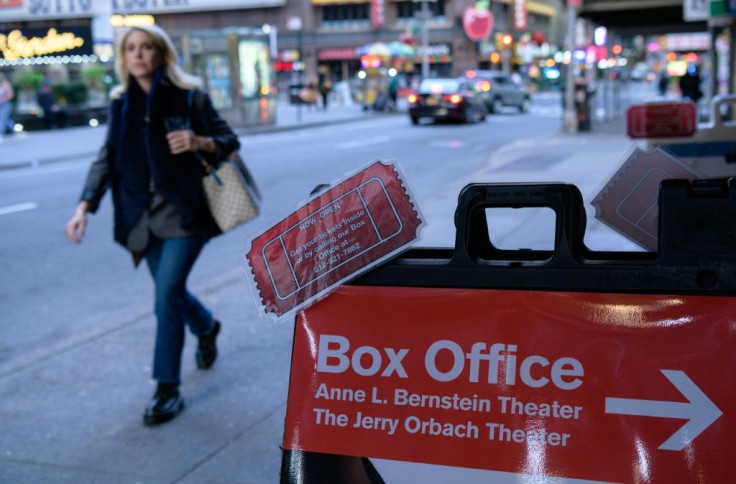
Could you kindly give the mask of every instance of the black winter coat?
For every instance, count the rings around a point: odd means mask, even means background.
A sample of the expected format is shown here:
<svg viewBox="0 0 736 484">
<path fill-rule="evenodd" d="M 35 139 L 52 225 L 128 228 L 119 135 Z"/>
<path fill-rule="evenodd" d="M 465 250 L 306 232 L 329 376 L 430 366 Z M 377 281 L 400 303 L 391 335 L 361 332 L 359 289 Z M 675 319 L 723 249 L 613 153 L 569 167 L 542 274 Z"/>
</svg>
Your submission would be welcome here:
<svg viewBox="0 0 736 484">
<path fill-rule="evenodd" d="M 199 135 L 212 137 L 217 148 L 215 153 L 201 153 L 207 162 L 213 165 L 240 147 L 239 141 L 229 126 L 215 111 L 207 94 L 197 90 L 190 110 L 189 91 L 177 87 L 164 75 L 158 74 L 147 97 L 133 78 L 126 93 L 112 102 L 109 113 L 107 139 L 96 162 L 91 166 L 81 198 L 89 202 L 89 212 L 94 213 L 108 186 L 112 189 L 115 222 L 114 235 L 115 241 L 125 246 L 129 234 L 149 205 L 151 183 L 155 190 L 182 213 L 182 228 L 199 235 L 210 237 L 220 233 L 210 213 L 204 198 L 201 181 L 206 172 L 202 163 L 193 153 L 171 154 L 166 139 L 165 118 L 178 117 L 190 120 L 190 129 Z"/>
</svg>

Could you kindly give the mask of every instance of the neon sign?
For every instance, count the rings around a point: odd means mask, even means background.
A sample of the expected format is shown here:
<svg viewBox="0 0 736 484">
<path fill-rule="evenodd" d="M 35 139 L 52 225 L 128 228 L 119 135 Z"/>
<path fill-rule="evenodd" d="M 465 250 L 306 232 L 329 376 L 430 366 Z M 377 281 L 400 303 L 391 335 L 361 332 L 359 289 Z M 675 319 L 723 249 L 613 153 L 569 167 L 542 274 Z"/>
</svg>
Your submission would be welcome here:
<svg viewBox="0 0 736 484">
<path fill-rule="evenodd" d="M 59 32 L 54 28 L 50 28 L 43 34 L 36 36 L 29 34 L 29 38 L 18 29 L 10 31 L 8 34 L 0 33 L 0 50 L 5 60 L 43 56 L 56 53 L 78 50 L 89 43 L 87 39 L 72 32 Z"/>
</svg>

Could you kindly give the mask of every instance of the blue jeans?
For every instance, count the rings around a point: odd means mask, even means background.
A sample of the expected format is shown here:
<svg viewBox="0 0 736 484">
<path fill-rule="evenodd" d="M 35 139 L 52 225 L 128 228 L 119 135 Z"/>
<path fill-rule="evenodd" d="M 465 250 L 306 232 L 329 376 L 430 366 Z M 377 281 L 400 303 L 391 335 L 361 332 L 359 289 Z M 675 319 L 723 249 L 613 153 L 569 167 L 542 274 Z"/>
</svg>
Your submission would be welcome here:
<svg viewBox="0 0 736 484">
<path fill-rule="evenodd" d="M 12 109 L 12 103 L 8 101 L 0 103 L 0 137 L 7 131 L 12 133 L 14 129 L 14 123 L 10 117 Z"/>
<path fill-rule="evenodd" d="M 180 384 L 181 357 L 184 345 L 186 324 L 194 335 L 200 336 L 209 332 L 214 324 L 211 312 L 206 308 L 192 295 L 186 290 L 186 281 L 193 266 L 207 239 L 196 236 L 161 239 L 150 233 L 150 240 L 146 255 L 146 261 L 155 285 L 155 312 L 157 319 L 157 331 L 154 355 L 153 378 L 162 383 Z"/>
</svg>

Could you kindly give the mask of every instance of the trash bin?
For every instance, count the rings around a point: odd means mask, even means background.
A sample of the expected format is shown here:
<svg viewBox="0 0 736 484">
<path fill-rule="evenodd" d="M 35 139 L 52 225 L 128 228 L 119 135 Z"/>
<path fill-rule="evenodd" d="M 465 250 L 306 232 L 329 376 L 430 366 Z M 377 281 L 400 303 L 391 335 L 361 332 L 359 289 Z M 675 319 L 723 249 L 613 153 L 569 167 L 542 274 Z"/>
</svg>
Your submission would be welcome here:
<svg viewBox="0 0 736 484">
<path fill-rule="evenodd" d="M 578 124 L 578 131 L 590 131 L 591 129 L 592 112 L 591 105 L 591 100 L 592 94 L 586 83 L 576 83 L 575 88 L 575 107 Z"/>
<path fill-rule="evenodd" d="M 300 97 L 300 93 L 303 87 L 304 87 L 302 83 L 295 83 L 289 85 L 289 104 L 301 104 L 302 102 Z"/>
</svg>

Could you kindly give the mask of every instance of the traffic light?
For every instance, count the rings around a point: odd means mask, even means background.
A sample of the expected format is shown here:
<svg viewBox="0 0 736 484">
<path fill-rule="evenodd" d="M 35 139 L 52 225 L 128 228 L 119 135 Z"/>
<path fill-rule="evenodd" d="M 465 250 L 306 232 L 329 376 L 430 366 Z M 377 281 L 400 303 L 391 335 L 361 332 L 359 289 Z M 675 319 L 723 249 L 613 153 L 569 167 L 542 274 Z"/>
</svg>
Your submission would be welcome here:
<svg viewBox="0 0 736 484">
<path fill-rule="evenodd" d="M 513 36 L 508 33 L 496 33 L 496 45 L 499 50 L 509 49 L 513 42 Z"/>
</svg>

